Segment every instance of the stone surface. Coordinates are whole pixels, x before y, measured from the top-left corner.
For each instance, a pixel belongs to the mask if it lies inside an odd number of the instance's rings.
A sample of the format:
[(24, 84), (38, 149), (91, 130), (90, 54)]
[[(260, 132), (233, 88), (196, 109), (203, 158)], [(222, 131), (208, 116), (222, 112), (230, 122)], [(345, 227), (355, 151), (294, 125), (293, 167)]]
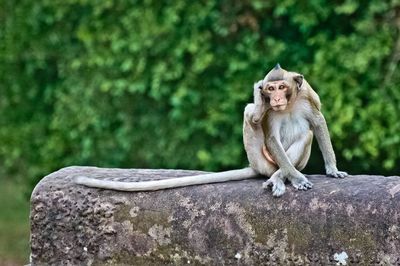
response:
[(366, 176), (354, 176), (344, 179), (333, 179), (323, 176), (309, 176), (315, 187), (309, 191), (296, 191), (289, 186), (282, 198), (273, 198), (271, 192), (261, 189), (263, 178), (248, 180), (188, 187), (151, 192), (118, 192), (73, 185), (72, 178), (78, 175), (121, 180), (146, 180), (202, 173), (197, 171), (122, 169), (104, 169), (92, 167), (67, 167), (47, 176), (37, 186), (31, 196), (31, 253), (32, 265), (182, 265), (186, 264), (197, 265), (334, 265), (338, 263), (354, 265), (400, 265), (400, 177)]

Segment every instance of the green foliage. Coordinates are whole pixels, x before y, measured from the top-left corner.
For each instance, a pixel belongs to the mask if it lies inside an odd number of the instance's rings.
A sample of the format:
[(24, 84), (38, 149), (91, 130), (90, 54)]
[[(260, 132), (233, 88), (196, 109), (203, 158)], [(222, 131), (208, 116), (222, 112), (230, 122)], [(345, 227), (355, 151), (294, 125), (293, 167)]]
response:
[(3, 179), (0, 188), (0, 213), (0, 265), (25, 265), (29, 260), (29, 203), (23, 196), (21, 187), (14, 181), (5, 181)]
[[(8, 175), (27, 176), (34, 182), (45, 174), (67, 165), (94, 165), (106, 167), (155, 167), (217, 170), (241, 167), (247, 164), (241, 137), (242, 112), (246, 103), (252, 100), (252, 83), (262, 78), (277, 61), (285, 68), (303, 73), (320, 95), (340, 164), (351, 173), (369, 172), (394, 173), (399, 170), (400, 147), (400, 124), (398, 120), (400, 93), (400, 75), (396, 68), (399, 62), (400, 44), (399, 30), (400, 2), (373, 0), (363, 3), (353, 0), (338, 1), (330, 6), (325, 0), (301, 1), (286, 0), (274, 1), (143, 1), (101, 0), (22, 0), (8, 1), (0, 8), (1, 40), (0, 154), (1, 170)], [(314, 153), (310, 163), (310, 171), (320, 170), (320, 154)]]

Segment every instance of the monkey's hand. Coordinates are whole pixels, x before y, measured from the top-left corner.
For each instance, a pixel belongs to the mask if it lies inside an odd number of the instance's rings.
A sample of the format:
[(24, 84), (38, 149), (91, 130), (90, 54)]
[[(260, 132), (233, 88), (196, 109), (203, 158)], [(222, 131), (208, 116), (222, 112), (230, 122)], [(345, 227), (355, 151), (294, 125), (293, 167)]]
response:
[(263, 80), (259, 80), (259, 81), (255, 83), (253, 88), (254, 102), (257, 105), (264, 105), (265, 103), (265, 99), (262, 94), (261, 91), (262, 93)]
[(279, 197), (283, 195), (284, 193), (286, 188), (282, 177), (281, 175), (281, 171), (279, 170), (278, 170), (265, 182), (264, 182), (262, 186), (264, 189), (268, 189), (268, 187), (272, 187), (273, 196), (275, 197)]
[(263, 85), (263, 80), (260, 80), (254, 83), (254, 90), (259, 89), (257, 90), (261, 90)]
[(339, 171), (338, 170), (336, 167), (337, 166), (327, 166), (326, 168), (326, 172), (327, 176), (335, 178), (343, 178), (348, 176), (348, 174), (347, 172)]
[(296, 172), (288, 174), (287, 177), (292, 184), (293, 187), (297, 190), (307, 190), (312, 188), (313, 186), (313, 184), (300, 172), (296, 170)]
[(266, 109), (265, 99), (262, 94), (261, 92), (262, 86), (262, 79), (254, 84), (253, 92), (254, 96), (254, 102), (255, 106), (252, 118), (252, 122), (255, 124), (259, 124), (261, 121), (261, 120), (265, 113)]

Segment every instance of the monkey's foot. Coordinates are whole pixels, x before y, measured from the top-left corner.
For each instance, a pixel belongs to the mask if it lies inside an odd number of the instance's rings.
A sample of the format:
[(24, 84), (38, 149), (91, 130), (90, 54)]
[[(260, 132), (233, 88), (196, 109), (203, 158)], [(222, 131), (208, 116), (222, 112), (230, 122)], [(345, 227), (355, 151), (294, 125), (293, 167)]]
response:
[(307, 190), (312, 188), (313, 186), (313, 185), (304, 175), (300, 173), (300, 175), (294, 176), (293, 176), (289, 179), (292, 184), (293, 187), (297, 190)]
[(335, 178), (343, 178), (348, 176), (348, 173), (347, 172), (339, 171), (334, 167), (330, 168), (327, 168), (326, 171), (327, 176)]
[(272, 189), (273, 195), (275, 197), (279, 197), (283, 195), (285, 191), (286, 188), (284, 182), (279, 177), (273, 176), (272, 177), (267, 180), (267, 181), (263, 183), (262, 187), (265, 189), (268, 189), (271, 185)]

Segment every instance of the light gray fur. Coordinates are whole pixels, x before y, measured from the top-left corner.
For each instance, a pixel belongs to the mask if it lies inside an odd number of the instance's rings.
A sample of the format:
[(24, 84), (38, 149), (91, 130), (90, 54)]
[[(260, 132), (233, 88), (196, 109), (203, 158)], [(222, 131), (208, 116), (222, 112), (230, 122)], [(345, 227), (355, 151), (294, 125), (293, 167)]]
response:
[[(291, 77), (297, 82), (301, 76), (301, 84), (295, 92), (297, 94), (293, 102), (283, 111), (276, 112), (268, 111), (265, 117), (266, 130), (265, 143), (269, 152), (279, 166), (279, 170), (264, 184), (264, 187), (273, 186), (273, 192), (275, 187), (282, 185), (279, 178), (283, 181), (287, 178), (297, 190), (306, 190), (312, 187), (312, 183), (300, 172), (306, 165), (310, 156), (313, 132), (314, 133), (324, 158), (326, 171), (327, 175), (334, 177), (341, 178), (348, 174), (337, 170), (335, 156), (331, 142), (327, 125), (325, 120), (320, 110), (320, 102), (318, 96), (308, 83), (301, 75), (293, 72), (285, 72), (286, 80), (290, 81)], [(268, 75), (263, 81), (268, 83)], [(277, 188), (280, 191), (284, 190)]]

